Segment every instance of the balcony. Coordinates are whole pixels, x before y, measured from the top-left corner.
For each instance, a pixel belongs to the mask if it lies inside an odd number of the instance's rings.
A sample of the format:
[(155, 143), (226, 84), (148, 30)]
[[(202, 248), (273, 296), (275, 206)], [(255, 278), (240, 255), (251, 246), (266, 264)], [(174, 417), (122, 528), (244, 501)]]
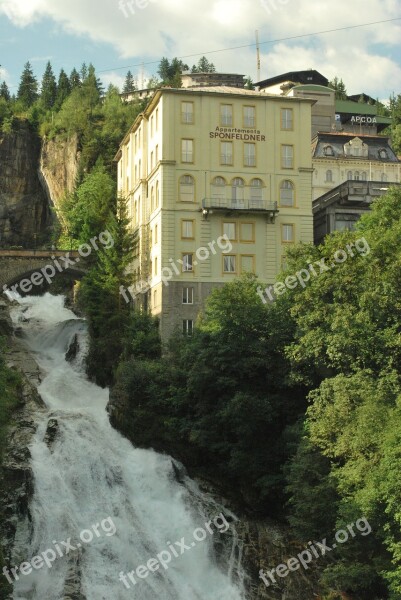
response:
[(207, 198), (202, 200), (202, 210), (204, 218), (207, 218), (209, 214), (213, 214), (215, 212), (222, 212), (227, 215), (230, 215), (244, 213), (265, 214), (271, 222), (274, 222), (275, 216), (279, 212), (277, 202), (269, 202), (263, 199), (255, 199), (215, 198)]

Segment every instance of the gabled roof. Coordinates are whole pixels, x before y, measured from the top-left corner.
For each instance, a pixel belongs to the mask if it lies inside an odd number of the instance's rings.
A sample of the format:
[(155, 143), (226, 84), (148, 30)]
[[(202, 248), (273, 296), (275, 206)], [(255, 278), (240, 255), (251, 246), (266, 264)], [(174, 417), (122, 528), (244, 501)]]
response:
[(309, 70), (299, 71), (293, 71), (278, 75), (274, 77), (266, 79), (255, 84), (261, 88), (269, 87), (281, 83), (288, 81), (292, 81), (296, 84), (310, 84), (319, 85), (327, 87), (329, 80), (316, 70), (310, 69)]

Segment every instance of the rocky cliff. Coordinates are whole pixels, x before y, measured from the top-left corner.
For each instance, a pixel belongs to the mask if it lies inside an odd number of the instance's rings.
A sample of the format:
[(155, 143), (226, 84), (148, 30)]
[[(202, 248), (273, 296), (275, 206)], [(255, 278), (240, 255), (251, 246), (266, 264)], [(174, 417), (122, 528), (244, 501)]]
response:
[(48, 198), (42, 186), (39, 175), (39, 169), (41, 150), (41, 140), (27, 121), (17, 121), (12, 132), (7, 134), (0, 134), (0, 247), (18, 246), (28, 248), (44, 244), (49, 238), (53, 217)]
[(74, 190), (78, 176), (79, 170), (80, 153), (78, 149), (78, 137), (75, 135), (69, 139), (57, 138), (50, 140), (43, 140), (40, 161), (40, 172), (42, 183), (47, 193), (50, 202), (52, 202), (57, 210), (59, 206), (60, 201), (66, 192), (71, 192)]

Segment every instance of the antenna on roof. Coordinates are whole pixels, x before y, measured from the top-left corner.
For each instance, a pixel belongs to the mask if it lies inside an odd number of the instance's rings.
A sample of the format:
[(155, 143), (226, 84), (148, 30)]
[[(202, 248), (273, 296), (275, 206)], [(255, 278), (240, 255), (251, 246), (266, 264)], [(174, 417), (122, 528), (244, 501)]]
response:
[(257, 81), (259, 82), (261, 78), (261, 70), (260, 51), (259, 38), (259, 34), (258, 30), (255, 31), (256, 41), (257, 63)]

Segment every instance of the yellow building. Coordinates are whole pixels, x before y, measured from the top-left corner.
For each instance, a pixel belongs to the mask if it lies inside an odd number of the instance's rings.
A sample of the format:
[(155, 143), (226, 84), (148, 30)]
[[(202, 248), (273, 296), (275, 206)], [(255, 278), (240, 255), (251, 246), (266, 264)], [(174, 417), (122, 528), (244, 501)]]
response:
[(132, 268), (136, 284), (128, 290), (121, 289), (122, 296), (129, 302), (133, 297), (160, 318), (162, 338), (166, 339), (176, 329), (191, 334), (198, 313), (211, 290), (232, 280), (243, 272), (254, 271), (265, 283), (273, 283), (282, 266), (288, 244), (313, 241), (312, 204), (312, 169), (310, 148), (312, 100), (269, 95), (249, 90), (225, 87), (205, 87), (198, 89), (162, 89), (156, 92), (145, 111), (139, 116), (122, 142), (118, 155), (118, 192), (129, 199), (130, 218), (139, 240)]

